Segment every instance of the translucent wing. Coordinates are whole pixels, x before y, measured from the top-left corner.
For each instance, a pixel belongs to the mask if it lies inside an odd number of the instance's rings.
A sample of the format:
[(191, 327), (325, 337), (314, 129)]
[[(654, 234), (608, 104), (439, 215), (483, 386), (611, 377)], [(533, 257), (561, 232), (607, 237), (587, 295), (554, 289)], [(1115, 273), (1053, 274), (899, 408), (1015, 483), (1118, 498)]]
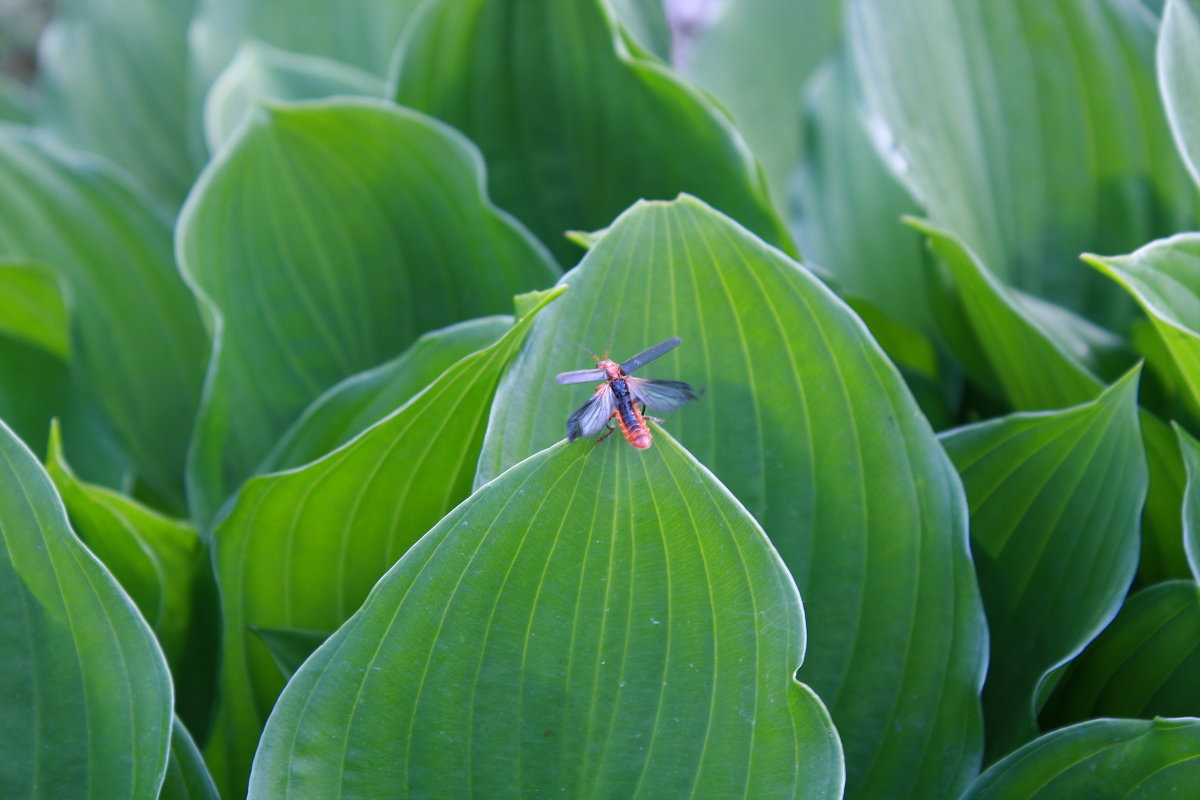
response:
[(615, 399), (610, 385), (606, 383), (594, 392), (593, 396), (570, 416), (567, 422), (568, 439), (571, 443), (578, 438), (591, 436), (597, 434), (604, 428), (614, 412), (615, 406)]
[(571, 384), (589, 382), (598, 382), (606, 379), (606, 373), (601, 369), (589, 369), (564, 372), (556, 375), (555, 379), (558, 384)]
[(621, 370), (627, 375), (668, 352), (678, 346), (681, 342), (680, 337), (672, 337), (634, 356), (620, 364)]
[(651, 409), (663, 412), (671, 412), (696, 399), (699, 395), (684, 381), (644, 379), (629, 377), (625, 380), (635, 401), (641, 402)]

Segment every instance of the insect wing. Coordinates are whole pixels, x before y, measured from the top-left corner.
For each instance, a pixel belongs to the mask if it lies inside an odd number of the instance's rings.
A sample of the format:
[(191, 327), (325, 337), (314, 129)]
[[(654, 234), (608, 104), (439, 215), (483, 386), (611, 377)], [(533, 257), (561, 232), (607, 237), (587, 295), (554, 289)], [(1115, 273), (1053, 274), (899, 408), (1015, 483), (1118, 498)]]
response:
[(578, 438), (592, 436), (603, 430), (615, 410), (615, 399), (610, 385), (606, 383), (594, 392), (593, 396), (570, 416), (567, 422), (568, 439), (571, 443)]
[(606, 379), (606, 373), (601, 369), (589, 369), (564, 372), (556, 375), (555, 379), (558, 384), (572, 384), (588, 382), (598, 382)]
[(619, 365), (622, 371), (627, 375), (668, 352), (681, 344), (681, 337), (672, 337), (634, 356)]
[(689, 384), (684, 381), (644, 379), (629, 377), (626, 382), (635, 400), (644, 403), (648, 408), (663, 412), (671, 412), (696, 399), (698, 395)]

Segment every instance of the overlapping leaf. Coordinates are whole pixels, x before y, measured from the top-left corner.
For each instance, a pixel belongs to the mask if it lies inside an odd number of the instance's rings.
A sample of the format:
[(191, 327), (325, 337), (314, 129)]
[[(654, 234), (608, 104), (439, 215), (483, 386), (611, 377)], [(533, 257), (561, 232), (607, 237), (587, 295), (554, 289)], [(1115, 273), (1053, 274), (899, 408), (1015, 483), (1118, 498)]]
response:
[(340, 449), (300, 469), (253, 479), (244, 486), (229, 514), (214, 531), (218, 580), (221, 590), (224, 634), (220, 709), (215, 736), (205, 750), (216, 777), (232, 797), (242, 794), (261, 728), (284, 682), (276, 659), (252, 629), (297, 629), (331, 632), (351, 615), (383, 572), (450, 509), (469, 494), (493, 392), (502, 369), (524, 340), (537, 307), (494, 344), (460, 360), (411, 400)]
[(901, 4), (878, 0), (848, 0), (848, 30), (867, 99), (891, 142), (899, 174), (936, 223), (956, 233), (1001, 280), (1120, 329), (1131, 309), (1101, 281), (1080, 274), (1076, 257), (1081, 251), (1125, 252), (1148, 240), (1178, 230), (1192, 220), (1195, 190), (1178, 162), (1158, 97), (1154, 71), (1155, 18), (1136, 0), (1019, 0), (997, 3), (963, 3), (956, 0), (924, 0)]
[(16, 798), (125, 798), (151, 800), (157, 796), (167, 765), (172, 715), (172, 689), (165, 660), (149, 628), (109, 573), (73, 535), (63, 507), (50, 480), (30, 451), (0, 422), (0, 609), (0, 637), (5, 647), (0, 672), (0, 796)]
[(184, 456), (198, 403), (203, 363), (208, 346), (194, 301), (173, 265), (169, 224), (116, 172), (81, 155), (52, 146), (26, 129), (0, 126), (0, 184), (6, 187), (0, 211), (0, 253), (39, 260), (56, 270), (71, 305), (73, 365), (144, 481), (167, 506), (181, 509)]
[(983, 698), (988, 757), (993, 760), (1037, 736), (1036, 713), (1044, 699), (1047, 676), (1075, 656), (1114, 617), (1136, 571), (1139, 546), (1139, 521), (1148, 482), (1137, 417), (1137, 372), (1130, 374), (1091, 403), (1059, 412), (1017, 415), (972, 426), (942, 436), (941, 441), (960, 472), (971, 509), (971, 541), (991, 639), (990, 660)]
[(1200, 89), (1200, 8), (1194, 0), (1170, 0), (1165, 6), (1159, 36), (1157, 58), (1159, 84), (1167, 117), (1179, 151), (1196, 184), (1200, 187), (1200, 100), (1196, 97)]
[(563, 435), (563, 421), (588, 393), (585, 388), (554, 385), (555, 372), (588, 366), (579, 345), (626, 357), (673, 334), (682, 337), (682, 346), (643, 369), (639, 376), (689, 380), (705, 394), (666, 421), (675, 435), (733, 491), (761, 523), (789, 566), (806, 600), (812, 647), (800, 675), (826, 699), (845, 745), (851, 797), (952, 794), (974, 775), (981, 744), (977, 693), (982, 682), (984, 641), (982, 613), (967, 550), (965, 505), (957, 477), (901, 379), (857, 318), (806, 270), (696, 199), (685, 196), (671, 203), (639, 203), (619, 218), (564, 280), (572, 290), (538, 319), (528, 343), (502, 383), (488, 431), (477, 484)]
[(1200, 583), (1200, 443), (1177, 426), (1176, 430), (1188, 476), (1188, 481), (1183, 504), (1183, 516), (1184, 550), (1194, 580)]
[(394, 94), (399, 103), (428, 112), (456, 126), (479, 145), (488, 164), (490, 192), (498, 204), (516, 214), (565, 263), (575, 263), (579, 251), (563, 237), (567, 230), (599, 230), (638, 198), (668, 198), (687, 190), (727, 213), (774, 244), (790, 247), (787, 231), (771, 207), (756, 164), (724, 112), (659, 62), (632, 53), (605, 0), (451, 0), (426, 5), (408, 30), (397, 56)]
[(301, 667), (279, 700), (255, 760), (251, 798), (425, 796), (500, 799), (538, 795), (649, 798), (839, 797), (844, 775), (837, 735), (819, 698), (791, 676), (804, 655), (804, 620), (795, 586), (759, 527), (720, 483), (665, 433), (656, 432), (656, 446), (642, 453), (619, 442), (559, 444), (509, 470), (449, 514), (380, 581), (362, 608)]
[(177, 718), (173, 725), (168, 766), (158, 800), (221, 800), (216, 787), (190, 734)]
[(1050, 733), (1032, 742), (990, 768), (963, 796), (962, 800), (1057, 800), (1061, 798), (1093, 798), (1097, 800), (1155, 800), (1177, 794), (1180, 789), (1200, 785), (1200, 719), (1179, 719), (1134, 720), (1116, 719), (1094, 720)]
[(1130, 596), (1114, 620), (1071, 665), (1042, 714), (1042, 720), (1050, 727), (1098, 717), (1200, 716), (1200, 590), (1194, 581), (1176, 580), (1157, 584)]
[(254, 470), (297, 414), (332, 383), (395, 356), (420, 333), (455, 321), (508, 310), (513, 294), (548, 285), (558, 271), (526, 232), (490, 205), (482, 193), (480, 161), (470, 144), (442, 124), (385, 102), (348, 99), (262, 106), (208, 168), (182, 213), (177, 236), (180, 265), (208, 302), (216, 319), (214, 352), (189, 464), (189, 496), (195, 516), (210, 522), (222, 502)]

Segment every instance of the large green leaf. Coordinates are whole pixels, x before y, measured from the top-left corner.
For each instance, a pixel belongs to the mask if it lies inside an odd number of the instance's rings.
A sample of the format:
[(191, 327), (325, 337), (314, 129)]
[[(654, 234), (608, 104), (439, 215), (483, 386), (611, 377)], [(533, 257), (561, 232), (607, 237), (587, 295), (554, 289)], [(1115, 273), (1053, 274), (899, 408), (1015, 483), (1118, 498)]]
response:
[(1195, 190), (1180, 166), (1158, 98), (1153, 59), (1157, 20), (1136, 0), (1011, 0), (1007, 2), (848, 0), (848, 30), (866, 96), (890, 145), (894, 167), (936, 223), (957, 233), (997, 276), (1019, 288), (1071, 308), (1112, 327), (1122, 325), (1131, 310), (1121, 296), (1080, 270), (1076, 258), (1080, 251), (1125, 252), (1153, 238), (1191, 224)]
[(123, 178), (103, 164), (50, 144), (24, 128), (0, 126), (0, 184), (6, 188), (0, 207), (0, 253), (38, 260), (56, 269), (71, 307), (73, 369), (81, 376), (143, 480), (170, 508), (181, 509), (184, 456), (197, 408), (207, 344), (195, 303), (173, 265), (169, 220), (152, 210)]
[(489, 187), (498, 204), (520, 217), (564, 263), (575, 263), (578, 250), (563, 237), (566, 230), (594, 230), (606, 226), (620, 211), (639, 198), (669, 198), (684, 190), (698, 195), (775, 244), (791, 247), (787, 231), (770, 206), (765, 185), (743, 140), (724, 113), (660, 62), (632, 53), (604, 0), (448, 0), (426, 5), (407, 30), (397, 57), (395, 97), (403, 104), (425, 111), (458, 127), (480, 146), (489, 167)]
[(0, 796), (8, 798), (123, 798), (151, 800), (157, 796), (167, 765), (172, 717), (172, 689), (166, 662), (149, 628), (109, 573), (75, 537), (51, 481), (30, 451), (0, 422), (0, 639), (5, 645), (0, 664)]
[(666, 0), (609, 0), (614, 13), (631, 36), (646, 50), (651, 52), (665, 62), (671, 63), (672, 34), (665, 7)]
[[(1091, 349), (1079, 347), (1079, 340), (1062, 336), (1063, 326), (1052, 322), (1044, 310), (1038, 312), (1030, 302), (999, 281), (957, 237), (924, 221), (908, 220), (929, 238), (931, 247), (948, 270), (950, 289), (933, 307), (944, 340), (956, 354), (959, 364), (981, 384), (994, 389), (1015, 409), (1029, 411), (1059, 408), (1091, 401), (1104, 386), (1091, 369), (1104, 366)], [(1143, 410), (1140, 416), (1150, 474), (1149, 494), (1146, 501), (1139, 576), (1146, 583), (1188, 574), (1181, 543), (1179, 510), (1185, 479), (1175, 436), (1163, 421)]]
[(288, 52), (257, 41), (245, 41), (229, 65), (215, 80), (206, 97), (204, 113), (205, 138), (209, 152), (214, 153), (232, 137), (237, 127), (261, 99), (294, 100), (317, 98), (343, 94), (382, 97), (386, 92), (386, 85), (382, 78), (344, 64), (317, 56)]
[(157, 637), (172, 667), (177, 669), (190, 623), (193, 581), (197, 569), (207, 566), (195, 528), (185, 522), (168, 518), (115, 491), (79, 481), (64, 458), (59, 431), (56, 425), (51, 431), (46, 468), (67, 510), (73, 528), (84, 543), (103, 562), (137, 606)]
[(1200, 583), (1200, 443), (1176, 425), (1176, 430), (1187, 472), (1188, 480), (1183, 503), (1183, 534), (1185, 554), (1194, 580)]
[(1200, 100), (1196, 97), (1200, 89), (1200, 8), (1194, 0), (1170, 0), (1165, 7), (1159, 37), (1157, 59), (1159, 84), (1167, 117), (1179, 151), (1196, 184), (1200, 187)]
[(1045, 697), (1047, 677), (1074, 657), (1115, 615), (1136, 571), (1139, 546), (1139, 521), (1147, 487), (1147, 474), (1137, 418), (1137, 372), (1132, 372), (1089, 404), (1057, 412), (1020, 414), (972, 426), (943, 435), (941, 441), (960, 472), (971, 509), (971, 542), (990, 633), (990, 661), (983, 697), (988, 759), (993, 760), (1037, 736), (1036, 713)]
[(357, 613), (299, 669), (273, 712), (254, 765), (250, 797), (405, 797), (512, 798), (541, 795), (641, 798), (839, 797), (844, 775), (836, 733), (820, 700), (792, 674), (804, 656), (804, 618), (794, 583), (759, 527), (718, 481), (663, 432), (655, 447), (641, 453), (618, 441), (558, 445), (519, 464), (456, 508), (390, 570)]
[(533, 317), (529, 314), (494, 344), (457, 362), (418, 395), (340, 449), (301, 469), (252, 479), (242, 488), (228, 515), (215, 529), (216, 561), (223, 611), (221, 698), (215, 733), (205, 753), (219, 783), (234, 797), (242, 795), (262, 725), (285, 681), (273, 654), (250, 628), (333, 631), (353, 613), (381, 574), (448, 511), (469, 494), (494, 390), (503, 368), (523, 342)]
[(271, 472), (295, 467), (329, 453), (402, 405), (461, 358), (492, 343), (512, 326), (513, 317), (500, 315), (471, 320), (423, 334), (398, 357), (377, 367), (344, 380), (324, 393), (311, 404), (287, 431), (259, 468), (259, 472)]
[(1200, 784), (1200, 719), (1186, 718), (1145, 720), (1105, 719), (1086, 722), (1050, 733), (1032, 742), (993, 766), (977, 780), (961, 800), (1061, 800), (1065, 798), (1088, 798), (1092, 800), (1151, 800), (1179, 796)]
[(173, 726), (168, 767), (158, 800), (219, 800), (217, 789), (190, 734), (180, 721), (175, 719)]
[(65, 361), (70, 356), (69, 333), (69, 319), (65, 301), (54, 270), (46, 265), (24, 259), (0, 258), (0, 335), (28, 342)]
[(1130, 596), (1114, 620), (1072, 663), (1053, 694), (1041, 717), (1044, 724), (1056, 726), (1097, 717), (1200, 716), (1200, 589), (1194, 581), (1176, 580), (1158, 584)]
[(54, 19), (44, 32), (39, 48), (40, 121), (70, 145), (101, 155), (130, 170), (153, 194), (173, 210), (183, 200), (200, 164), (189, 153), (189, 119), (187, 77), (188, 26), (195, 0), (59, 0)]
[(667, 421), (674, 434), (723, 481), (759, 520), (796, 578), (809, 611), (811, 649), (800, 675), (826, 699), (846, 749), (849, 793), (853, 797), (950, 796), (974, 775), (981, 749), (978, 697), (984, 666), (984, 624), (966, 539), (966, 508), (957, 476), (901, 378), (854, 314), (808, 271), (696, 199), (685, 196), (671, 203), (639, 203), (620, 217), (564, 280), (572, 290), (536, 320), (529, 342), (502, 383), (485, 444), (477, 485), (516, 461), (562, 437), (565, 418), (587, 397), (587, 388), (557, 386), (553, 374), (588, 365), (579, 347), (609, 348), (621, 359), (674, 334), (684, 344), (644, 369), (643, 376), (689, 380), (706, 393)]
[(513, 294), (549, 284), (558, 273), (546, 254), (524, 230), (489, 204), (483, 192), (478, 153), (456, 132), (422, 115), (379, 101), (348, 99), (263, 105), (206, 170), (183, 211), (177, 232), (180, 265), (207, 302), (216, 320), (214, 351), (189, 463), (189, 497), (194, 515), (207, 524), (223, 502), (256, 467), (299, 412), (332, 383), (395, 356), (421, 332), (459, 320), (508, 310)]
[(840, 37), (842, 0), (793, 0), (789, 2), (736, 2), (723, 4), (717, 17), (698, 37), (687, 51), (679, 54), (683, 69), (729, 109), (764, 169), (778, 208), (786, 207), (792, 173), (802, 153), (810, 146), (806, 131), (799, 123), (801, 112), (801, 88), (818, 65), (833, 51)]

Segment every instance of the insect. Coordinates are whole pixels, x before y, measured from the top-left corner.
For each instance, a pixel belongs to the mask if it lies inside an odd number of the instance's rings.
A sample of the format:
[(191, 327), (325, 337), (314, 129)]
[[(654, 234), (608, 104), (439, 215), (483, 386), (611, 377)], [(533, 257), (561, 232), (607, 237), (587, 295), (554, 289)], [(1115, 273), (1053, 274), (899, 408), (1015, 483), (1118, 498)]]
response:
[(645, 419), (661, 423), (657, 418), (645, 417), (645, 407), (664, 412), (670, 412), (697, 398), (697, 393), (684, 381), (645, 379), (630, 377), (631, 373), (675, 348), (681, 343), (680, 337), (672, 337), (619, 364), (607, 358), (602, 359), (593, 355), (597, 363), (596, 368), (559, 373), (555, 379), (558, 384), (570, 384), (604, 380), (589, 400), (572, 414), (567, 421), (568, 440), (572, 442), (579, 438), (593, 435), (608, 427), (607, 432), (598, 438), (597, 443), (608, 437), (615, 429), (609, 423), (614, 418), (627, 441), (636, 448), (643, 449), (651, 447), (652, 437)]

